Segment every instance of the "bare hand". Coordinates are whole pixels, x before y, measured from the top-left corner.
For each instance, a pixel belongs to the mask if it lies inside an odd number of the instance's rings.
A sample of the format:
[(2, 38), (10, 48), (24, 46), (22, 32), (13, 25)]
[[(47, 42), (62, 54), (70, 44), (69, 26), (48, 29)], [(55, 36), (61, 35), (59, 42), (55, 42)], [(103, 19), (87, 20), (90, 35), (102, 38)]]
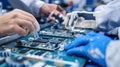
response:
[(0, 35), (3, 36), (15, 34), (20, 34), (18, 35), (24, 36), (28, 34), (32, 33), (39, 29), (37, 20), (35, 19), (33, 15), (21, 10), (17, 9), (16, 9), (12, 11), (8, 13), (7, 13), (0, 17)]
[(54, 20), (54, 18), (50, 16), (49, 16), (52, 12), (56, 15), (62, 14), (65, 15), (66, 13), (66, 11), (64, 9), (57, 5), (53, 4), (48, 4), (46, 3), (41, 7), (40, 12), (40, 16), (43, 17), (49, 17), (50, 20)]

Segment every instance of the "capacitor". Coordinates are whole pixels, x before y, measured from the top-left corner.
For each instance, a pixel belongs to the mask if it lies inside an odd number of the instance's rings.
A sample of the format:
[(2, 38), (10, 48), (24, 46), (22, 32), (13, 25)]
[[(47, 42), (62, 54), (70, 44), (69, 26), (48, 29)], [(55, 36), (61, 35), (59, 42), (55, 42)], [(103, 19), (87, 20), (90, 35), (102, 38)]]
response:
[(11, 55), (11, 52), (9, 51), (0, 51), (0, 57), (7, 57)]
[(7, 57), (11, 55), (11, 51), (8, 49), (1, 47), (0, 48), (0, 57), (3, 58)]

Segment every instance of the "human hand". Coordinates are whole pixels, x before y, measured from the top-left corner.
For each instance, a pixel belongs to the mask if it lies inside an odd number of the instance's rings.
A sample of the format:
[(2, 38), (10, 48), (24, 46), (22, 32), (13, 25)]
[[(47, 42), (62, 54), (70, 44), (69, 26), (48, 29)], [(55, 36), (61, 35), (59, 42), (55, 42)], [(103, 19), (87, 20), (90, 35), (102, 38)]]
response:
[(105, 55), (107, 46), (111, 40), (110, 38), (100, 33), (96, 34), (98, 33), (91, 32), (85, 36), (82, 35), (75, 39), (72, 43), (65, 46), (64, 48), (67, 52), (68, 55), (73, 55), (86, 57), (96, 63), (103, 67), (107, 66), (106, 65), (106, 60), (105, 62), (106, 53)]
[(64, 9), (57, 5), (53, 4), (48, 4), (47, 3), (43, 4), (43, 5), (40, 9), (40, 13), (39, 13), (41, 17), (49, 17), (50, 20), (54, 20), (56, 19), (52, 17), (51, 13), (57, 15), (61, 14), (65, 15), (66, 13), (66, 11)]
[(33, 15), (21, 10), (17, 9), (16, 9), (12, 11), (8, 13), (7, 13), (0, 17), (0, 35), (3, 36), (15, 34), (19, 34), (20, 36), (24, 36), (28, 34), (30, 34), (40, 29), (39, 25), (37, 21), (34, 17)]

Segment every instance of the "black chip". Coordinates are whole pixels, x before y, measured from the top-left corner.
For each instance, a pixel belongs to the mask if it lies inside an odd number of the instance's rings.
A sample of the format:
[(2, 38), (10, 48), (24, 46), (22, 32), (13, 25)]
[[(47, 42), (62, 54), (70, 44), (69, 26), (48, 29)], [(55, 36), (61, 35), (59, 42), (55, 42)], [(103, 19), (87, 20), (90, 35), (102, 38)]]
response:
[(57, 40), (61, 41), (64, 41), (66, 39), (61, 38)]
[(22, 49), (19, 53), (22, 53), (23, 54), (29, 51), (31, 49), (26, 48)]
[(60, 44), (62, 42), (58, 41), (52, 41), (49, 43), (54, 44)]
[(42, 39), (51, 39), (51, 37), (45, 36), (43, 36)]
[(59, 44), (59, 42), (51, 41), (53, 42), (49, 42), (52, 44)]
[(38, 40), (33, 40), (33, 42), (38, 42), (43, 43), (47, 43), (49, 41), (46, 39), (36, 39)]
[(30, 45), (30, 47), (34, 47), (38, 46), (38, 44), (34, 44), (34, 43)]
[(39, 56), (46, 52), (47, 51), (40, 51), (36, 53), (35, 54), (35, 55), (39, 55)]

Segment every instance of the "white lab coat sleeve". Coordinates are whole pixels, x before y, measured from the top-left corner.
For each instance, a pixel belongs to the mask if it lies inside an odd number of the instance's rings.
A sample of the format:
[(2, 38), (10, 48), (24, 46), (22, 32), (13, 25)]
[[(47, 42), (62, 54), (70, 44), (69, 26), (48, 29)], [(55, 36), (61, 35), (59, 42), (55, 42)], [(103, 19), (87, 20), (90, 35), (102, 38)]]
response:
[(114, 41), (110, 42), (110, 43), (107, 48), (106, 57), (106, 62), (108, 67), (120, 67), (120, 40), (116, 41)]
[(21, 9), (28, 12), (33, 14), (34, 16), (39, 17), (39, 11), (42, 6), (44, 3), (43, 1), (37, 0), (8, 0), (11, 5), (15, 8)]
[(102, 31), (107, 33), (110, 34), (115, 34), (115, 36), (118, 32), (117, 33), (118, 28), (120, 25), (120, 11), (119, 13), (120, 9), (120, 0), (116, 0), (112, 1), (106, 5), (104, 5), (100, 6), (95, 9), (95, 14), (94, 15), (96, 19), (96, 27), (98, 28), (95, 28), (99, 31)]

